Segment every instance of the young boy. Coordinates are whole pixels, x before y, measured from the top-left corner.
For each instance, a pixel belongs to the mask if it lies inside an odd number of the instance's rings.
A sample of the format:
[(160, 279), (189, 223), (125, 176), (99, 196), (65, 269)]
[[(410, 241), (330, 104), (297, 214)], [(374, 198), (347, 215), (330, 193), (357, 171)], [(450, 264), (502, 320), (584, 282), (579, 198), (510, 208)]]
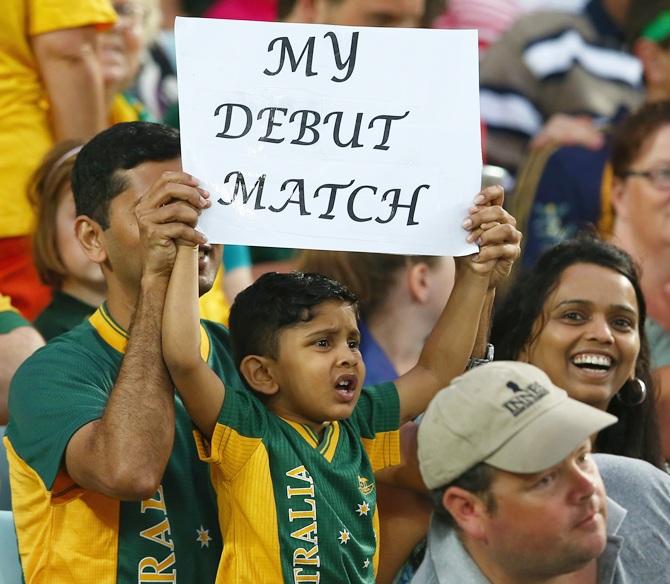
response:
[(164, 313), (163, 348), (165, 360), (183, 401), (199, 430), (195, 435), (201, 458), (213, 464), (213, 479), (217, 494), (220, 522), (225, 544), (217, 578), (217, 583), (334, 582), (375, 582), (378, 556), (378, 529), (374, 472), (399, 462), (398, 426), (421, 413), (435, 393), (463, 370), (472, 349), (484, 300), (493, 280), (508, 270), (518, 251), (520, 235), (513, 226), (514, 220), (501, 208), (502, 196), (496, 188), (482, 192), (465, 226), (480, 243), (480, 254), (457, 259), (457, 278), (451, 297), (426, 344), (417, 366), (394, 382), (361, 389), (366, 370), (358, 349), (359, 337), (355, 297), (338, 283), (314, 274), (268, 274), (237, 296), (231, 311), (231, 334), (237, 365), (248, 388), (226, 387), (200, 355), (206, 355), (208, 339), (200, 336), (197, 299), (198, 248), (180, 246), (169, 286)]

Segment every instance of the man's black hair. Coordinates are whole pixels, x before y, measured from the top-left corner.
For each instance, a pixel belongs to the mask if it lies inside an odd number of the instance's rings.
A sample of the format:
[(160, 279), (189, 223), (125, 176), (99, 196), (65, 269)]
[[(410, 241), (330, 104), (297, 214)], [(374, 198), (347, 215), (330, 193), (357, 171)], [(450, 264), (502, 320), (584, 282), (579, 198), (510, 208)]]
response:
[(84, 146), (77, 156), (71, 179), (77, 214), (87, 216), (97, 221), (104, 230), (109, 226), (108, 216), (109, 204), (112, 199), (128, 187), (128, 181), (121, 171), (132, 169), (146, 162), (162, 162), (180, 157), (180, 140), (178, 131), (165, 125), (146, 122), (129, 122), (117, 124), (97, 135)]
[(357, 313), (357, 297), (344, 286), (334, 280), (319, 274), (294, 272), (290, 273), (278, 273), (272, 272), (263, 275), (250, 286), (238, 294), (231, 308), (229, 322), (235, 361), (238, 366), (244, 357), (248, 355), (266, 356), (276, 358), (279, 350), (278, 339), (281, 330), (299, 323), (309, 322), (315, 315), (315, 309), (318, 305), (330, 300), (337, 300), (352, 305)]
[(459, 487), (476, 495), (484, 501), (488, 514), (493, 514), (497, 507), (495, 498), (491, 492), (491, 486), (495, 477), (495, 469), (482, 461), (466, 471), (447, 485), (431, 490), (430, 494), (434, 507), (434, 512), (449, 526), (459, 530), (457, 522), (448, 510), (444, 507), (443, 502), (444, 494), (449, 487)]

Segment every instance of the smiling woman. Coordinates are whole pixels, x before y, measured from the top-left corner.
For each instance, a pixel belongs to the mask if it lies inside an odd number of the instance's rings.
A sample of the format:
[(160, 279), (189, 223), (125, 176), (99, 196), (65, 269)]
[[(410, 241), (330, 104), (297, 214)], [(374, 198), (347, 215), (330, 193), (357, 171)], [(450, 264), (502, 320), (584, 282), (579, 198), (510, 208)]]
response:
[(655, 393), (649, 365), (649, 350), (644, 331), (646, 308), (636, 269), (630, 256), (614, 246), (585, 235), (551, 248), (540, 259), (535, 267), (516, 283), (497, 312), (492, 334), (497, 359), (525, 361), (542, 368), (556, 385), (566, 390), (571, 397), (617, 415), (620, 422), (600, 432), (595, 443), (597, 451), (644, 459), (660, 467), (663, 463), (660, 449), (655, 409)]

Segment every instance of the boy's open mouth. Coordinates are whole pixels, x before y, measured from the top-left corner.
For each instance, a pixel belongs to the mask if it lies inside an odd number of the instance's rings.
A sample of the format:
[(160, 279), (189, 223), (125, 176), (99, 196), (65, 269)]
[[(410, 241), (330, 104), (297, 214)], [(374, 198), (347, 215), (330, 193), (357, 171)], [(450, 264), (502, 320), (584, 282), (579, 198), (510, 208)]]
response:
[(338, 377), (335, 384), (335, 390), (341, 400), (345, 402), (351, 401), (355, 397), (357, 384), (357, 376), (350, 374), (346, 374)]

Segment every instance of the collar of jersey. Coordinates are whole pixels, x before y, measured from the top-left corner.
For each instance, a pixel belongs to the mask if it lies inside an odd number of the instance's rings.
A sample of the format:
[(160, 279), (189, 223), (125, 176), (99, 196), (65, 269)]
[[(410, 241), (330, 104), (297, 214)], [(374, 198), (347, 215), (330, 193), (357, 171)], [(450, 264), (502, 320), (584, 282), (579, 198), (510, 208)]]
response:
[(289, 425), (313, 448), (318, 450), (328, 462), (332, 461), (339, 440), (340, 432), (340, 423), (337, 421), (330, 422), (324, 430), (323, 438), (319, 439), (318, 435), (307, 425), (294, 421), (282, 418)]
[[(104, 341), (118, 352), (125, 353), (128, 340), (128, 334), (113, 318), (109, 312), (105, 302), (88, 318), (90, 323)], [(202, 359), (206, 361), (209, 359), (211, 346), (209, 336), (204, 326), (200, 322), (200, 329), (201, 339), (200, 346)]]

